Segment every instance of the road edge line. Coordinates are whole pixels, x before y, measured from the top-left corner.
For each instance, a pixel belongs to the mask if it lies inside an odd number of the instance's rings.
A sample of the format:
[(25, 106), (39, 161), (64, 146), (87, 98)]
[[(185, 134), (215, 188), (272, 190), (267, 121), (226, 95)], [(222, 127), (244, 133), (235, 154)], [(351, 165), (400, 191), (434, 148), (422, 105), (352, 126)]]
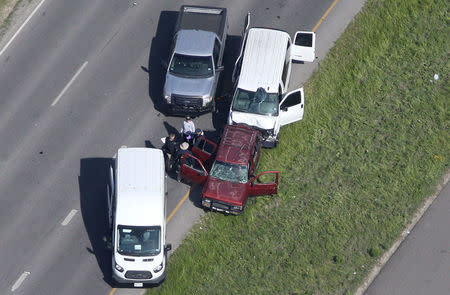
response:
[(12, 37), (6, 44), (2, 49), (0, 52), (0, 56), (4, 53), (9, 46), (14, 40), (21, 31), (33, 16), (44, 2), (45, 2), (45, 0), (41, 0), (41, 1), (27, 18)]
[(357, 289), (353, 295), (363, 295), (368, 288), (399, 247), (413, 229), (418, 222), (430, 206), (450, 180), (450, 171), (446, 171), (448, 172), (443, 176), (438, 184), (434, 193), (430, 196), (426, 198), (422, 205), (415, 213), (410, 223), (402, 232), (395, 242), (388, 251), (383, 254), (379, 260), (374, 266), (367, 277), (366, 277), (361, 285)]

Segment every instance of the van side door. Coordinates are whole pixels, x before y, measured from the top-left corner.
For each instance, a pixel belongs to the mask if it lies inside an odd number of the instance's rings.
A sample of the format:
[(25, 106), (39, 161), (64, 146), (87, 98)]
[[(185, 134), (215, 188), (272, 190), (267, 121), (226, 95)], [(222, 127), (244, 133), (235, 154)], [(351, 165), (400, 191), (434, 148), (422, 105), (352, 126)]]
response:
[(295, 61), (308, 62), (313, 62), (315, 58), (315, 42), (316, 36), (314, 32), (304, 31), (297, 31), (294, 38), (294, 43), (292, 47), (291, 59)]
[(199, 139), (196, 143), (192, 148), (192, 153), (197, 157), (203, 162), (207, 162), (217, 150), (217, 144), (209, 140), (202, 136)]
[(280, 126), (282, 126), (298, 121), (302, 120), (304, 111), (304, 93), (303, 88), (300, 88), (285, 94), (280, 104), (280, 113), (279, 117), (280, 121)]
[(242, 35), (240, 51), (235, 63), (232, 75), (232, 83), (235, 84), (240, 74), (240, 71), (242, 64), (243, 55), (246, 42), (247, 38), (248, 31), (250, 26), (250, 12), (248, 12), (245, 21), (244, 29)]
[(189, 182), (197, 184), (202, 184), (207, 180), (208, 174), (201, 160), (189, 154), (185, 154), (182, 161), (180, 168), (179, 174), (181, 179), (187, 180)]
[(251, 196), (270, 195), (277, 194), (278, 191), (279, 173), (278, 171), (266, 171), (261, 173), (257, 176), (250, 180), (249, 184), (248, 195)]

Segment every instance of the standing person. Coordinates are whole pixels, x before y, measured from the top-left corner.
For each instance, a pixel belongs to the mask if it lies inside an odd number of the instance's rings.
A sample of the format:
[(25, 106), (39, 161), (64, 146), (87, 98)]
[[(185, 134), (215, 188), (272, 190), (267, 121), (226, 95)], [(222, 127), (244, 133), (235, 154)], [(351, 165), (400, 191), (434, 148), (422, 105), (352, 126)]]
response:
[(202, 137), (204, 135), (203, 131), (199, 128), (198, 127), (195, 131), (195, 134), (193, 135), (192, 146), (196, 146), (198, 144), (200, 137)]
[(163, 150), (165, 160), (166, 168), (166, 170), (171, 170), (176, 154), (177, 150), (177, 144), (175, 140), (175, 135), (174, 133), (170, 133), (168, 137), (165, 138), (165, 142), (161, 149)]
[(185, 120), (183, 123), (182, 132), (185, 140), (187, 141), (191, 141), (191, 139), (195, 132), (195, 125), (190, 116), (186, 116)]
[(188, 142), (184, 142), (182, 143), (181, 143), (177, 152), (176, 153), (174, 168), (177, 175), (177, 180), (180, 181), (180, 179), (181, 179), (179, 174), (180, 170), (180, 167), (182, 163), (182, 161), (186, 154), (188, 154), (193, 155), (191, 151), (187, 148), (189, 148), (189, 144)]

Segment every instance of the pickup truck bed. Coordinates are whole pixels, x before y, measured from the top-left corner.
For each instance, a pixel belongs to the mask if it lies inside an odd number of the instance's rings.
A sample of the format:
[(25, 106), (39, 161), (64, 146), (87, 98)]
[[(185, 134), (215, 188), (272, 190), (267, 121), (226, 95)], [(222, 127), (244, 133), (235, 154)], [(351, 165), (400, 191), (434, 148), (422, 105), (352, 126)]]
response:
[(222, 38), (224, 33), (226, 18), (226, 9), (223, 9), (211, 7), (189, 6), (182, 6), (180, 10), (180, 15), (178, 24), (175, 31), (177, 32), (181, 30), (192, 30), (190, 29), (208, 31), (216, 33), (220, 40)]

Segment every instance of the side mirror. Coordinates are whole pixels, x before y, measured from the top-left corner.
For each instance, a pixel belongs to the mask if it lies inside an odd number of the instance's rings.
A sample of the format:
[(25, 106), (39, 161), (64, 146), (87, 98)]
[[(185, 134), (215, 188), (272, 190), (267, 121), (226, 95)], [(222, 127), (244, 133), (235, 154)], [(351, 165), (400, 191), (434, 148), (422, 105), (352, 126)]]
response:
[(224, 70), (224, 66), (220, 66), (218, 67), (217, 67), (215, 71), (218, 72), (220, 72)]
[(161, 62), (162, 68), (163, 66), (166, 70), (168, 67), (168, 62), (167, 61), (162, 59)]
[(288, 108), (289, 107), (281, 107), (281, 110), (285, 112), (287, 112)]
[(167, 252), (172, 250), (172, 245), (170, 244), (168, 244), (164, 247), (164, 251)]

